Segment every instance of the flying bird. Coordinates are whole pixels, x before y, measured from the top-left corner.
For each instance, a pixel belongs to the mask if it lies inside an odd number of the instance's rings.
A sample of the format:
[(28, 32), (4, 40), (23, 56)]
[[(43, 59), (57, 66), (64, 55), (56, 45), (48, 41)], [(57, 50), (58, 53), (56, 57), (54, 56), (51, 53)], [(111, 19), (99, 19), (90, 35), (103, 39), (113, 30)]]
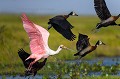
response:
[(46, 58), (50, 56), (50, 55), (54, 55), (59, 53), (62, 49), (64, 49), (68, 48), (63, 45), (60, 45), (56, 51), (50, 49), (48, 45), (48, 41), (49, 33), (47, 30), (40, 26), (34, 23), (27, 18), (26, 14), (22, 14), (21, 19), (22, 17), (23, 25), (23, 26), (29, 37), (30, 41), (30, 45), (31, 55), (24, 61), (27, 61), (29, 59), (33, 59), (35, 60), (31, 62), (28, 68), (29, 69), (31, 69), (33, 64), (39, 60), (43, 58)]
[(79, 34), (79, 36), (78, 40), (76, 44), (77, 53), (73, 55), (76, 56), (80, 56), (80, 59), (88, 54), (93, 51), (100, 45), (105, 45), (102, 41), (98, 40), (96, 44), (93, 46), (90, 45), (89, 41), (90, 37), (89, 39), (88, 36), (83, 34)]
[[(38, 61), (33, 64), (32, 67), (30, 70), (27, 70), (25, 71), (25, 74), (27, 77), (28, 75), (33, 75), (34, 77), (36, 75), (38, 70), (42, 69), (44, 67), (47, 60), (47, 58), (44, 59), (42, 62), (39, 62)], [(28, 68), (31, 62), (33, 62), (35, 59), (32, 59), (32, 58), (27, 60), (25, 59), (28, 58), (31, 55), (26, 52), (23, 49), (20, 49), (18, 50), (18, 54), (21, 60), (21, 59), (25, 67), (25, 68)], [(25, 60), (26, 60), (26, 61)]]
[(87, 35), (82, 35), (84, 34), (79, 33), (78, 40), (76, 44), (76, 48), (78, 52), (86, 48), (89, 44), (89, 41), (90, 37), (89, 39)]
[(106, 4), (105, 0), (94, 0), (94, 7), (97, 14), (101, 21), (102, 22), (98, 23), (97, 22), (96, 29), (98, 29), (102, 27), (106, 27), (116, 25), (120, 26), (120, 24), (116, 24), (116, 22), (115, 22), (120, 16), (120, 14), (116, 16), (112, 16), (106, 5)]
[(75, 40), (76, 36), (73, 34), (71, 30), (73, 27), (67, 20), (67, 19), (70, 15), (73, 16), (79, 16), (74, 12), (73, 11), (71, 12), (67, 15), (59, 15), (54, 17), (50, 19), (49, 20), (48, 25), (49, 23), (48, 30), (52, 27), (58, 32), (61, 34), (67, 39), (71, 41)]

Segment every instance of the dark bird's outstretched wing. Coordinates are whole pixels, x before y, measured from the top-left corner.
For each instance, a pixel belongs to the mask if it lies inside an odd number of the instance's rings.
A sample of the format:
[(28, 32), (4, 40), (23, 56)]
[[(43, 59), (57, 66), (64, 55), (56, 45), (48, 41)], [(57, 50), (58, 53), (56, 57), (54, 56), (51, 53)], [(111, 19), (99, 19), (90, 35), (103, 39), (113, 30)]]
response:
[(77, 51), (80, 51), (84, 49), (90, 45), (88, 36), (86, 35), (80, 34), (79, 32), (78, 42), (77, 40), (76, 47)]
[(71, 30), (73, 27), (66, 19), (65, 16), (61, 15), (57, 15), (59, 16), (56, 16), (48, 20), (50, 21), (47, 23), (52, 25), (50, 26), (47, 28), (50, 29), (51, 27), (52, 26), (53, 26), (54, 29), (61, 34), (67, 39), (71, 41), (75, 40), (76, 36), (73, 34)]
[[(40, 70), (44, 66), (47, 60), (47, 58), (46, 59), (45, 58), (43, 62), (37, 62), (33, 64), (32, 69), (31, 70), (27, 70), (25, 71), (25, 75), (31, 75), (34, 74), (34, 77), (39, 69)], [(25, 68), (28, 68), (31, 62), (33, 62), (34, 61), (34, 59), (28, 59), (28, 60), (26, 60), (31, 55), (24, 51), (23, 49), (18, 50), (18, 54), (22, 61), (23, 61), (23, 64), (24, 64)], [(25, 60), (26, 60), (26, 61)]]
[[(23, 49), (18, 50), (18, 55), (19, 55), (19, 57), (21, 58), (22, 61), (23, 61), (23, 64), (24, 64), (25, 68), (28, 68), (29, 65), (32, 61), (34, 61), (34, 59), (29, 59), (29, 60), (26, 60), (31, 55), (26, 52)], [(26, 61), (25, 60), (26, 60)]]
[(75, 56), (79, 55), (80, 52), (84, 49), (90, 45), (88, 36), (86, 35), (81, 34), (79, 33), (78, 41), (77, 41), (76, 45), (77, 53), (73, 55)]
[(106, 5), (105, 0), (94, 0), (94, 7), (96, 12), (98, 16), (101, 20), (101, 21), (104, 20), (109, 19), (107, 18), (111, 17), (111, 15)]
[(76, 36), (73, 34), (70, 28), (69, 29), (65, 29), (61, 28), (62, 27), (56, 24), (52, 24), (53, 28), (58, 32), (61, 34), (67, 39), (71, 41), (75, 40)]
[(65, 16), (60, 15), (62, 16), (56, 16), (51, 19), (50, 18), (50, 23), (53, 23), (59, 25), (61, 28), (66, 29), (70, 29), (71, 28), (72, 30), (73, 26), (63, 17)]

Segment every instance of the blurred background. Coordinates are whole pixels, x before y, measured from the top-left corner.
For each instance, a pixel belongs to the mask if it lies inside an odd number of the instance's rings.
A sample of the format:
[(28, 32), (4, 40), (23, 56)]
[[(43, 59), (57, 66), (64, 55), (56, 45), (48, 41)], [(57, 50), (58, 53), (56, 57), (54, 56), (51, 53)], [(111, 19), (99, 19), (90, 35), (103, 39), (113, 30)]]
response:
[[(117, 56), (119, 60), (115, 61), (120, 63), (119, 61), (120, 59), (120, 27), (118, 26), (112, 27), (110, 26), (106, 28), (101, 28), (99, 32), (95, 33), (94, 34), (91, 30), (95, 27), (98, 22), (100, 22), (99, 18), (98, 18), (94, 9), (94, 0), (0, 0), (0, 74), (17, 74), (21, 73), (22, 74), (24, 73), (24, 69), (23, 64), (19, 57), (17, 51), (21, 48), (23, 48), (26, 52), (30, 53), (29, 44), (29, 40), (28, 36), (23, 27), (22, 22), (20, 17), (22, 13), (26, 13), (30, 20), (39, 25), (47, 29), (48, 25), (47, 23), (49, 19), (57, 15), (66, 14), (70, 13), (72, 11), (76, 12), (79, 16), (72, 16), (67, 19), (74, 27), (72, 31), (78, 38), (78, 33), (80, 33), (85, 34), (89, 36), (91, 45), (96, 45), (94, 44), (99, 40), (103, 41), (106, 45), (104, 46), (100, 46), (94, 51), (88, 55), (83, 58), (83, 60), (85, 59), (90, 60), (88, 59), (103, 58), (101, 57), (107, 58), (105, 57), (112, 58), (117, 58)], [(49, 47), (54, 50), (56, 50), (59, 45), (62, 44), (69, 48), (70, 48), (75, 51), (76, 51), (76, 43), (78, 39), (77, 37), (74, 41), (69, 41), (64, 38), (63, 36), (58, 33), (57, 33), (53, 28), (49, 30), (50, 34), (49, 41)], [(51, 57), (50, 56), (48, 62), (52, 62), (60, 60), (74, 60), (79, 58), (80, 57), (75, 57), (73, 56), (75, 52), (68, 50), (62, 50), (59, 54)], [(105, 0), (108, 7), (112, 15), (116, 15), (120, 14), (120, 0)], [(49, 70), (49, 63), (46, 67), (45, 65), (46, 70)], [(120, 23), (120, 19), (118, 19), (117, 21), (118, 25)], [(84, 66), (83, 64), (83, 68), (88, 66), (89, 65)], [(57, 70), (54, 67), (53, 68), (53, 70)], [(109, 60), (105, 62), (107, 62), (111, 59), (107, 59)], [(114, 68), (109, 67), (112, 69)], [(101, 67), (101, 66), (102, 65), (98, 66)]]
[[(58, 14), (67, 13), (71, 11), (74, 11), (80, 15), (95, 15), (94, 6), (93, 0), (59, 0), (61, 1), (57, 0), (34, 0), (36, 1), (32, 0), (8, 0), (10, 1), (6, 0), (0, 0), (0, 13), (23, 13), (21, 12), (36, 14)], [(112, 14), (119, 14), (120, 12), (120, 7), (119, 5), (120, 1), (118, 0), (106, 0), (107, 5)]]

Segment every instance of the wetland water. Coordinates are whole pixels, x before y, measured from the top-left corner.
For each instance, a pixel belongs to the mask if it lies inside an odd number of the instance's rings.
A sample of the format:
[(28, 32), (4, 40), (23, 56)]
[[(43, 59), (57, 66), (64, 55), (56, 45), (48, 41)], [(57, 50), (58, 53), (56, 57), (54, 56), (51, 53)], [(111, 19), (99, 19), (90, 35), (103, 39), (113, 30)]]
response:
[[(103, 70), (104, 70), (104, 66), (107, 67), (107, 66), (112, 68), (109, 69), (115, 68), (112, 66), (120, 65), (120, 57), (109, 58), (105, 57), (107, 58), (100, 58), (89, 60), (84, 60), (80, 61), (76, 60), (70, 61), (72, 60), (68, 61), (65, 61), (65, 63), (69, 64), (73, 63), (77, 63), (76, 62), (80, 64), (82, 62), (86, 62), (90, 64), (91, 65), (95, 64), (99, 62), (101, 63), (100, 66), (103, 66)], [(29, 79), (27, 78), (32, 79), (32, 77), (29, 78), (28, 76), (26, 77), (20, 76), (18, 75), (14, 76), (10, 76), (6, 75), (7, 76), (0, 76), (0, 79), (3, 79), (1, 78), (6, 79)], [(89, 76), (94, 76), (92, 75), (97, 76), (103, 75), (102, 74), (102, 72), (101, 71), (95, 72), (97, 71), (93, 72), (94, 71), (90, 72), (86, 75)], [(42, 79), (43, 76), (41, 75), (37, 75), (33, 78), (36, 79)], [(112, 75), (120, 76), (120, 68), (118, 68), (119, 70), (118, 69), (116, 74), (114, 74)], [(67, 74), (64, 75), (65, 78), (69, 78), (69, 75)], [(52, 79), (56, 77), (57, 76), (51, 75), (50, 76)], [(82, 76), (81, 73), (80, 76)], [(114, 72), (113, 70), (112, 72)], [(103, 62), (100, 62), (101, 61)]]

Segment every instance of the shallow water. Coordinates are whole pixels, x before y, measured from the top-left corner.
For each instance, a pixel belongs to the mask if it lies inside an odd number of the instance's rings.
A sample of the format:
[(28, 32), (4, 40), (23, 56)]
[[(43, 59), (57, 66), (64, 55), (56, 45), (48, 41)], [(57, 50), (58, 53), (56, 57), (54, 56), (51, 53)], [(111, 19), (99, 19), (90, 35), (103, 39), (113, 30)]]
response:
[[(16, 76), (7, 76), (6, 74), (5, 79), (34, 79), (32, 78), (37, 79), (42, 79), (42, 76), (40, 75), (36, 75), (35, 77), (29, 76), (26, 77), (18, 75)], [(0, 76), (0, 79), (2, 79), (2, 76)], [(3, 76), (3, 78), (4, 78), (4, 77)]]
[[(97, 58), (97, 59), (92, 59), (92, 60), (79, 60), (79, 61), (78, 60), (66, 61), (66, 63), (76, 63), (76, 62), (79, 62), (80, 63), (80, 62), (86, 62), (89, 63), (91, 65), (100, 61), (102, 61), (102, 64), (101, 65), (103, 65), (103, 66), (112, 66), (112, 65), (117, 65), (117, 64), (120, 64), (120, 57), (108, 58), (107, 57), (106, 58)], [(8, 76), (7, 74), (5, 77), (4, 76), (0, 76), (0, 79), (5, 78), (5, 79), (28, 79), (29, 78), (29, 79), (33, 79), (33, 77), (32, 76), (30, 76), (29, 77), (27, 76), (28, 77), (20, 76), (20, 75), (17, 75), (17, 76)], [(101, 75), (101, 72), (90, 72), (88, 75), (88, 76), (93, 76), (94, 75), (94, 76), (98, 76)], [(43, 76), (42, 75), (37, 75), (34, 77), (34, 79), (42, 79)], [(55, 79), (56, 76), (50, 75), (51, 79)], [(65, 78), (69, 78), (69, 76), (67, 74), (64, 76)], [(116, 76), (120, 76), (120, 71), (116, 75)], [(29, 78), (30, 77), (30, 78)]]
[(102, 61), (102, 65), (106, 66), (117, 65), (115, 64), (120, 64), (120, 57), (113, 57), (115, 58), (111, 57), (111, 58), (106, 57), (104, 58), (98, 58), (90, 60), (82, 60), (78, 61), (80, 60), (67, 61), (65, 62), (68, 63), (72, 63), (73, 62), (74, 64), (75, 61), (80, 63), (81, 62), (86, 62), (90, 64), (92, 64), (96, 63), (100, 61)]

